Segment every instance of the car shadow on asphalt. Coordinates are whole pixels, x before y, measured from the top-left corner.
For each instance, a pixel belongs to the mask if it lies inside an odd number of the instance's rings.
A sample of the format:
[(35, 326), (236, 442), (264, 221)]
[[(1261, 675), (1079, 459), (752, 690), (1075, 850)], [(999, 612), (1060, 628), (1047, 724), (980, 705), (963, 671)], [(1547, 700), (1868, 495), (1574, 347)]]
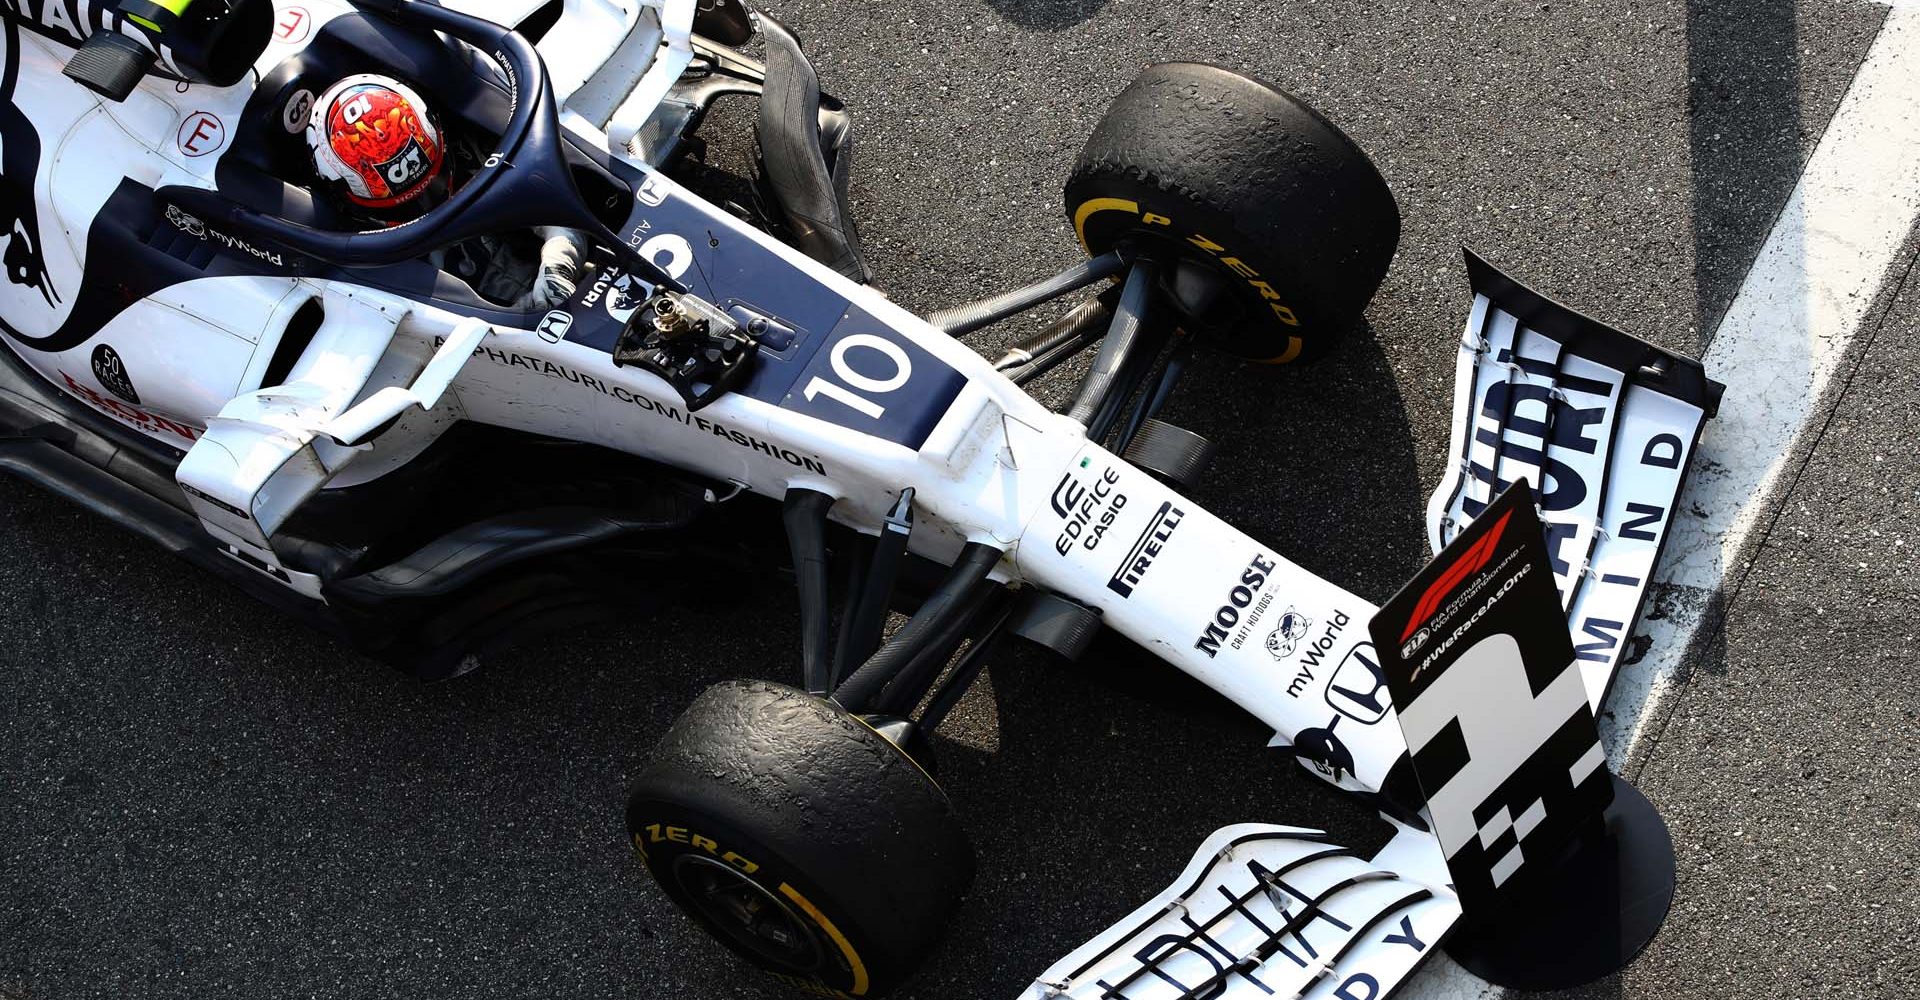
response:
[(1432, 482), (1422, 482), (1400, 383), (1370, 323), (1349, 332), (1328, 358), (1308, 365), (1269, 367), (1213, 356), (1200, 357), (1163, 417), (1213, 440), (1220, 448), (1205, 480), (1192, 493), (1194, 500), (1293, 561), (1368, 600), (1381, 603), (1428, 561), (1424, 509)]
[(1688, 112), (1696, 306), (1700, 351), (1724, 314), (1766, 237), (1771, 219), (1798, 182), (1802, 160), (1798, 14), (1795, 0), (1758, 0), (1737, 4), (1705, 0), (1687, 2)]

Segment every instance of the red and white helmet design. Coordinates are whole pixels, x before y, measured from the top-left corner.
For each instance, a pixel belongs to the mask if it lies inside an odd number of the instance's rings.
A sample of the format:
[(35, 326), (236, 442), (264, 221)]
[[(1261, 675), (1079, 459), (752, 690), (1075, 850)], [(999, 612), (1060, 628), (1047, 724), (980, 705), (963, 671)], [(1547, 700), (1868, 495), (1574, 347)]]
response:
[(391, 208), (417, 199), (441, 173), (446, 156), (442, 133), (420, 96), (406, 85), (386, 76), (364, 74), (344, 78), (326, 91), (315, 104), (307, 136), (319, 177), (343, 183), (350, 201), (367, 208)]

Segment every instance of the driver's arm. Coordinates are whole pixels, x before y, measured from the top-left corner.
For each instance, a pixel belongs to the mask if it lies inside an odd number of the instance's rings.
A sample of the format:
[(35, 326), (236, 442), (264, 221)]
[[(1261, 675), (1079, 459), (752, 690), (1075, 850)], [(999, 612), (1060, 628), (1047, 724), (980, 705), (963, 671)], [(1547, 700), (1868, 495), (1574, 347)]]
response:
[(552, 309), (567, 301), (574, 294), (589, 244), (586, 234), (578, 230), (556, 227), (539, 227), (534, 231), (543, 241), (538, 268), (531, 286), (515, 305), (522, 311), (535, 311)]

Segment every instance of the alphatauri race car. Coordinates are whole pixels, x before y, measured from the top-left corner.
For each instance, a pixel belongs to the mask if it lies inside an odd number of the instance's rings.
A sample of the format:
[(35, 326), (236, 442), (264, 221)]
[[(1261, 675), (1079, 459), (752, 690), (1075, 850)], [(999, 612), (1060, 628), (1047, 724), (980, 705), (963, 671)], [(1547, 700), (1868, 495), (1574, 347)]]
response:
[[(847, 205), (851, 123), (781, 23), (731, 0), (1, 0), (0, 192), (6, 280), (0, 283), (0, 464), (426, 679), (455, 676), (513, 637), (633, 611), (742, 566), (791, 565), (802, 626), (800, 677), (722, 683), (695, 700), (644, 763), (626, 808), (632, 842), (665, 895), (739, 956), (816, 995), (875, 997), (910, 977), (969, 883), (974, 857), (930, 761), (928, 740), (1006, 636), (1077, 658), (1108, 629), (1207, 684), (1274, 729), (1274, 743), (1392, 825), (1387, 847), (1365, 858), (1302, 828), (1247, 823), (1217, 832), (1167, 891), (1035, 977), (1024, 998), (1384, 997), (1446, 943), (1469, 967), (1523, 986), (1558, 983), (1581, 952), (1627, 961), (1666, 912), (1660, 872), (1658, 817), (1606, 768), (1593, 723), (1635, 624), (1699, 436), (1721, 393), (1697, 365), (1557, 305), (1469, 253), (1474, 299), (1460, 342), (1451, 470), (1428, 508), (1436, 562), (1384, 610), (1311, 574), (1186, 499), (1213, 447), (1159, 417), (1195, 350), (1277, 365), (1313, 361), (1359, 321), (1398, 247), (1399, 213), (1385, 182), (1354, 142), (1298, 98), (1222, 67), (1180, 62), (1148, 66), (1115, 100), (1065, 183), (1065, 215), (1089, 258), (1039, 283), (919, 317), (874, 288)], [(755, 176), (705, 186), (697, 128), (724, 95), (757, 101)], [(996, 358), (969, 349), (965, 335), (1074, 294), (1079, 302)], [(1055, 412), (1021, 387), (1091, 352), (1069, 404)], [(1585, 921), (1554, 944), (1532, 930), (1559, 918)], [(434, 177), (433, 197), (395, 193)]]

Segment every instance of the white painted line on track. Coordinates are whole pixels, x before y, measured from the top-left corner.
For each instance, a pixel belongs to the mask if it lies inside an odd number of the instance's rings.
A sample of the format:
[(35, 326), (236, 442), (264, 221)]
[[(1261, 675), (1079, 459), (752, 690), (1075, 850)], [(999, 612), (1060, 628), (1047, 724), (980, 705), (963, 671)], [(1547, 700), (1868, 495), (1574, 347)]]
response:
[(1617, 763), (1644, 751), (1666, 714), (1661, 710), (1713, 598), (1754, 539), (1761, 515), (1779, 487), (1798, 438), (1831, 404), (1826, 389), (1920, 216), (1920, 1), (1893, 8), (1702, 359), (1709, 374), (1729, 386), (1720, 413), (1707, 427), (1692, 480), (1682, 499), (1662, 563), (1656, 599), (1665, 616), (1643, 619), (1643, 630), (1652, 640), (1648, 657), (1620, 672), (1612, 698), (1608, 737), (1609, 754)]
[[(1691, 480), (1676, 510), (1654, 597), (1663, 617), (1642, 619), (1641, 630), (1652, 638), (1648, 656), (1620, 671), (1611, 694), (1604, 734), (1615, 766), (1644, 751), (1665, 716), (1664, 705), (1715, 597), (1748, 549), (1801, 434), (1833, 404), (1826, 392), (1844, 354), (1864, 322), (1920, 215), (1920, 0), (1897, 0), (1701, 360), (1710, 375), (1729, 386), (1719, 414), (1707, 426)], [(1506, 993), (1467, 972), (1442, 953), (1407, 984), (1405, 995), (1426, 1000), (1478, 1000)]]

